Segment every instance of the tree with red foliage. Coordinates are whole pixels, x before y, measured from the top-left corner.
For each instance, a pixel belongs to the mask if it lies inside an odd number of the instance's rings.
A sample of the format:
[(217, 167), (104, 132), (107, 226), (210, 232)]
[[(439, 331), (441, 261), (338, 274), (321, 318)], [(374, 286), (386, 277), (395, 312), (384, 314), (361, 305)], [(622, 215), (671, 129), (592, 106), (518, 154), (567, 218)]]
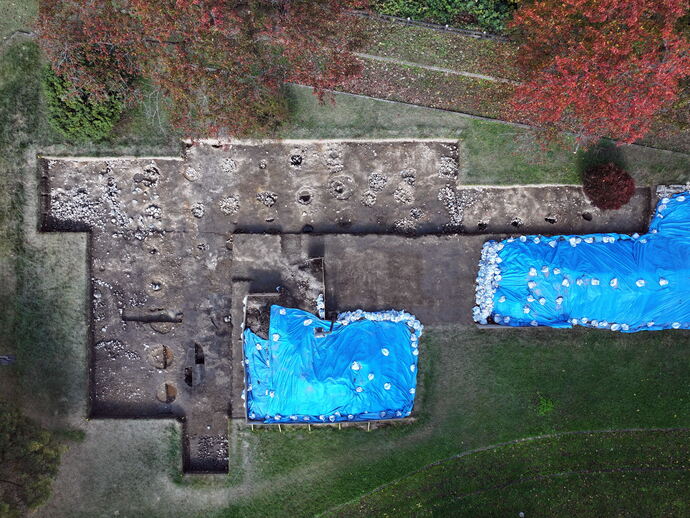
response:
[(690, 74), (690, 44), (678, 21), (690, 10), (688, 0), (536, 0), (525, 2), (517, 11), (511, 24), (520, 39), (520, 62), (528, 79), (517, 88), (510, 104), (515, 116), (533, 124), (556, 130), (570, 130), (582, 137), (608, 136), (629, 143), (643, 137), (650, 129), (656, 114), (676, 101), (680, 88), (679, 83)]
[(635, 191), (635, 183), (633, 178), (624, 169), (613, 163), (607, 163), (595, 166), (585, 172), (583, 180), (583, 188), (585, 193), (595, 206), (602, 209), (609, 210), (618, 209), (629, 202)]
[(54, 71), (84, 93), (100, 97), (115, 92), (126, 99), (135, 96), (134, 79), (146, 77), (172, 100), (172, 121), (192, 136), (221, 132), (234, 135), (263, 131), (284, 120), (287, 108), (282, 88), (286, 82), (297, 82), (314, 87), (318, 95), (360, 72), (360, 64), (352, 51), (360, 33), (357, 19), (346, 12), (349, 8), (365, 6), (361, 0), (41, 0), (39, 15), (39, 42)]

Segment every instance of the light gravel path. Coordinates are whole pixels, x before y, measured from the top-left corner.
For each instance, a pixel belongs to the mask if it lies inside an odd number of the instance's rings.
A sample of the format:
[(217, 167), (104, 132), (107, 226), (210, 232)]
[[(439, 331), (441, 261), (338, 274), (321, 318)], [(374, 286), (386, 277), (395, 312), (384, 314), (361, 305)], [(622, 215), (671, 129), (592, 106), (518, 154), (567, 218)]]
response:
[(519, 82), (503, 78), (463, 71), (428, 65), (402, 60), (396, 58), (386, 57), (362, 53), (353, 53), (358, 57), (368, 60), (418, 68), (438, 72), (494, 82), (518, 85)]

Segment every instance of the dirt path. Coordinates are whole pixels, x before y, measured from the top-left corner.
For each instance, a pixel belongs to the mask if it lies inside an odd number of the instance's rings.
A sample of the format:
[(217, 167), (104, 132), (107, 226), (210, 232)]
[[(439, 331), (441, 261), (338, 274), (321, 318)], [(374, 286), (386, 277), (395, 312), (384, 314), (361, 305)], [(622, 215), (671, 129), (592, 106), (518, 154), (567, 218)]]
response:
[(34, 31), (20, 30), (16, 30), (4, 38), (0, 42), (0, 50), (2, 50), (6, 47), (10, 45), (15, 39), (25, 38), (26, 39), (34, 39), (38, 36)]
[(404, 66), (419, 68), (432, 71), (455, 75), (494, 82), (517, 85), (519, 82), (503, 78), (463, 71), (428, 65), (387, 57), (379, 56), (363, 53), (353, 53), (358, 57), (368, 60), (389, 63)]

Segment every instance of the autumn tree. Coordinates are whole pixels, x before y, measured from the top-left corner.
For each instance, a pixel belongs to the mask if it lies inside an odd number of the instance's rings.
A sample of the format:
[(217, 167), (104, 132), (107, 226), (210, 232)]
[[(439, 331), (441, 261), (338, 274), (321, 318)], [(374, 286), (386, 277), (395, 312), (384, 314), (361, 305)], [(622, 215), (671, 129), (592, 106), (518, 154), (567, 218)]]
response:
[(613, 210), (618, 209), (629, 202), (635, 192), (635, 184), (634, 180), (628, 172), (618, 165), (613, 163), (604, 163), (592, 167), (583, 173), (583, 190), (587, 196), (596, 207), (606, 210)]
[(526, 74), (526, 81), (518, 87), (510, 104), (517, 116), (534, 124), (556, 130), (572, 130), (582, 137), (608, 136), (630, 143), (644, 136), (650, 129), (657, 114), (672, 105), (677, 99), (683, 79), (690, 76), (690, 46), (687, 33), (680, 22), (690, 9), (687, 0), (535, 0), (525, 2), (516, 13), (511, 25), (517, 32), (520, 43), (520, 62)]
[(318, 95), (360, 72), (360, 64), (352, 52), (360, 33), (358, 19), (348, 14), (348, 8), (366, 6), (361, 0), (42, 0), (39, 13), (39, 42), (54, 71), (77, 89), (78, 93), (101, 97), (114, 94), (124, 100), (131, 100), (136, 93), (136, 78), (147, 78), (170, 98), (172, 120), (190, 135), (203, 135), (220, 131), (234, 135), (265, 130), (285, 119), (286, 107), (283, 89), (286, 82), (296, 82), (314, 87)]

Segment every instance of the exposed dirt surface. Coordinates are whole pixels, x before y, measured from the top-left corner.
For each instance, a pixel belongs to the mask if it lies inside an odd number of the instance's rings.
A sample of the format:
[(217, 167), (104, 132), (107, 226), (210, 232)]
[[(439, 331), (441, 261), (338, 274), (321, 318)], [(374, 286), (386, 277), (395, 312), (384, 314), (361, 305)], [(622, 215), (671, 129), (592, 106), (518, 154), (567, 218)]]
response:
[(452, 140), (412, 141), (204, 141), (189, 145), (183, 158), (40, 158), (42, 230), (89, 232), (91, 316), (90, 378), (91, 414), (96, 417), (169, 417), (183, 421), (184, 470), (195, 472), (222, 472), (228, 470), (227, 417), (244, 418), (241, 334), (243, 321), (258, 332), (266, 331), (269, 304), (280, 303), (312, 311), (406, 309), (428, 324), (470, 322), (474, 272), (484, 237), (465, 234), (621, 232), (644, 231), (650, 207), (650, 191), (642, 188), (623, 210), (603, 213), (592, 207), (579, 188), (562, 186), (496, 188), (461, 185), (467, 169), (460, 143)]
[(269, 273), (284, 270), (284, 265), (314, 252), (323, 257), (325, 268), (325, 283), (326, 307), (344, 311), (360, 309), (375, 311), (391, 309), (405, 310), (414, 314), (426, 325), (458, 323), (472, 324), (471, 308), (474, 303), (473, 281), (483, 242), (488, 236), (444, 235), (432, 235), (412, 237), (380, 234), (356, 235), (337, 234), (315, 235), (275, 235), (246, 234), (235, 236), (235, 264), (237, 272), (258, 282)]

